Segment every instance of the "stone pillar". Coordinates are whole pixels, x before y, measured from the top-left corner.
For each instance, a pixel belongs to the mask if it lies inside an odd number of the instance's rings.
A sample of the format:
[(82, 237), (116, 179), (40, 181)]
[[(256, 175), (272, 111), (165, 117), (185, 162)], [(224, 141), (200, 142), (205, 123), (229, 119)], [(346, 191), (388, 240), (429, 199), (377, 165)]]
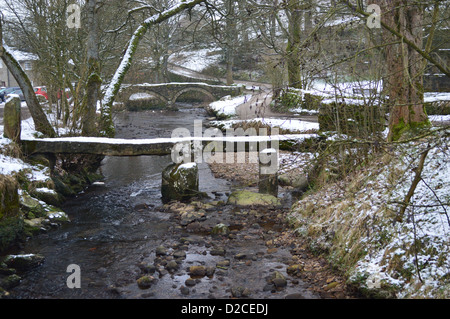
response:
[(278, 156), (278, 152), (276, 149), (270, 148), (261, 151), (259, 155), (259, 193), (272, 195), (276, 197), (278, 196), (278, 171), (279, 167)]
[(21, 102), (19, 98), (15, 97), (7, 100), (4, 109), (4, 137), (8, 138), (17, 143), (21, 142), (20, 141), (21, 133)]

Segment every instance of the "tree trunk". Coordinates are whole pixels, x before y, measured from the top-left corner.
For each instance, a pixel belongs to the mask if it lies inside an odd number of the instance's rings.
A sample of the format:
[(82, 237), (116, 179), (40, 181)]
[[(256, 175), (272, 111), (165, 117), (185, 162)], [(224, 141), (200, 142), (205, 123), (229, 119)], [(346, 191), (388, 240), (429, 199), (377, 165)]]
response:
[(288, 5), (289, 19), (289, 37), (286, 52), (287, 57), (288, 74), (288, 78), (289, 86), (295, 88), (302, 89), (301, 74), (300, 51), (301, 35), (302, 11), (300, 7), (299, 0), (290, 0)]
[(100, 75), (100, 68), (98, 44), (98, 25), (97, 4), (97, 0), (87, 0), (89, 26), (87, 48), (87, 56), (89, 72), (89, 78), (86, 84), (86, 88), (85, 107), (83, 107), (82, 122), (82, 136), (93, 136), (97, 134), (96, 125), (96, 113), (102, 81)]
[(226, 64), (227, 68), (226, 73), (226, 79), (227, 85), (231, 85), (234, 83), (233, 76), (233, 66), (234, 62), (233, 53), (233, 49), (229, 48), (227, 48), (226, 53)]
[[(423, 70), (423, 58), (415, 49), (404, 43), (400, 43), (387, 46), (386, 51), (386, 56), (387, 74), (385, 78), (385, 83), (389, 97), (389, 105), (390, 115), (388, 140), (398, 140), (404, 132), (424, 126), (429, 123), (424, 107)], [(422, 50), (423, 45), (423, 7), (418, 4), (412, 5), (404, 0), (379, 0), (378, 3), (383, 13), (382, 18), (384, 23), (402, 35)], [(384, 38), (386, 43), (397, 41), (398, 37), (390, 31), (384, 31)]]
[(233, 0), (226, 0), (226, 15), (227, 13), (226, 22), (226, 31), (225, 29), (226, 35), (226, 67), (227, 65), (226, 75), (227, 85), (232, 85), (234, 82), (233, 77), (234, 55), (235, 47), (235, 43), (237, 35), (236, 24), (235, 19), (236, 19), (234, 6), (236, 2)]

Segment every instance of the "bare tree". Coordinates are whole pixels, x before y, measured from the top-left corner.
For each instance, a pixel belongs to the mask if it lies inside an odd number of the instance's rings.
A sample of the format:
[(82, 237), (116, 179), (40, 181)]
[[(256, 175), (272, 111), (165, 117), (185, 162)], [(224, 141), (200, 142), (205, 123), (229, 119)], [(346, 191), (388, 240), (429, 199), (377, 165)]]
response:
[(182, 2), (162, 12), (145, 19), (133, 34), (128, 44), (127, 48), (119, 66), (116, 70), (112, 79), (108, 86), (104, 97), (102, 103), (101, 131), (102, 135), (110, 136), (114, 136), (114, 125), (112, 121), (112, 107), (116, 96), (119, 91), (126, 74), (130, 68), (132, 63), (133, 57), (137, 49), (140, 42), (150, 27), (159, 24), (186, 9), (190, 9), (206, 0), (192, 0), (188, 1)]
[(97, 0), (88, 0), (86, 4), (88, 12), (88, 26), (89, 30), (88, 33), (87, 46), (88, 78), (86, 85), (86, 91), (85, 98), (83, 102), (83, 109), (85, 109), (82, 115), (82, 135), (91, 136), (97, 133), (96, 124), (96, 116), (97, 104), (100, 99), (100, 90), (102, 82), (100, 74), (99, 47), (99, 21), (98, 16), (99, 4)]
[(0, 56), (3, 61), (18, 83), (23, 93), (28, 106), (28, 108), (35, 124), (36, 130), (50, 137), (55, 137), (56, 133), (49, 122), (39, 103), (31, 83), (25, 72), (20, 65), (15, 59), (8, 48), (3, 44), (3, 24), (2, 17), (0, 17)]

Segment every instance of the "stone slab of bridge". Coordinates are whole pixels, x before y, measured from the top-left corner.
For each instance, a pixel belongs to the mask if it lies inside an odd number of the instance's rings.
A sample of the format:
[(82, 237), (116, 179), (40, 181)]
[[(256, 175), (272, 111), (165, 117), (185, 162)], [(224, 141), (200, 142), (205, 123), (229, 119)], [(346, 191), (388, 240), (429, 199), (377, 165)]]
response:
[(147, 93), (157, 98), (165, 103), (170, 107), (174, 104), (181, 95), (188, 92), (199, 92), (207, 96), (212, 100), (218, 100), (226, 95), (237, 96), (243, 92), (243, 87), (238, 86), (214, 85), (198, 82), (170, 82), (172, 83), (151, 84), (122, 85), (121, 97), (124, 101), (128, 101), (131, 95), (138, 93)]
[(219, 148), (226, 152), (234, 152), (242, 150), (249, 150), (258, 151), (264, 148), (273, 147), (272, 143), (289, 142), (296, 143), (315, 136), (314, 134), (294, 134), (290, 135), (252, 136), (218, 137), (195, 137), (173, 138), (133, 139), (100, 138), (92, 137), (71, 137), (21, 140), (22, 148), (25, 155), (46, 154), (85, 154), (109, 156), (135, 156), (152, 155), (163, 156), (172, 154), (175, 145), (182, 143), (199, 144), (203, 147), (212, 143), (223, 143)]
[[(26, 155), (42, 154), (48, 158), (51, 170), (54, 169), (57, 154), (89, 154), (111, 156), (171, 155), (174, 162), (179, 163), (189, 163), (193, 160), (197, 163), (205, 161), (214, 149), (215, 154), (222, 152), (251, 151), (257, 154), (259, 165), (259, 179), (258, 186), (261, 193), (270, 194), (276, 197), (278, 193), (278, 171), (279, 167), (278, 148), (281, 141), (299, 142), (317, 136), (313, 134), (299, 134), (294, 135), (250, 136), (220, 137), (208, 137), (161, 138), (147, 139), (124, 139), (81, 137), (77, 137), (21, 140), (22, 148)], [(210, 153), (206, 155), (202, 153), (207, 147)], [(266, 159), (262, 161), (262, 155)], [(175, 186), (177, 182), (172, 181)]]

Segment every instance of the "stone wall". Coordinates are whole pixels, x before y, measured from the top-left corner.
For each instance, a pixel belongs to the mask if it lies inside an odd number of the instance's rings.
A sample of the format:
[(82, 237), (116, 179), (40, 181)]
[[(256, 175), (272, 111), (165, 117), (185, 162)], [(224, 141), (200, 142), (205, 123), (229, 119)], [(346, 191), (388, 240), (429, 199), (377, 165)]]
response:
[(424, 88), (426, 92), (450, 92), (450, 78), (444, 75), (437, 75), (436, 74), (432, 75), (424, 76)]
[(339, 131), (340, 133), (355, 136), (367, 136), (373, 133), (380, 132), (385, 129), (385, 112), (384, 108), (377, 105), (370, 106), (364, 105), (351, 105), (340, 103), (334, 103), (330, 104), (325, 104), (321, 105), (319, 115), (319, 123), (321, 132), (332, 131)]

